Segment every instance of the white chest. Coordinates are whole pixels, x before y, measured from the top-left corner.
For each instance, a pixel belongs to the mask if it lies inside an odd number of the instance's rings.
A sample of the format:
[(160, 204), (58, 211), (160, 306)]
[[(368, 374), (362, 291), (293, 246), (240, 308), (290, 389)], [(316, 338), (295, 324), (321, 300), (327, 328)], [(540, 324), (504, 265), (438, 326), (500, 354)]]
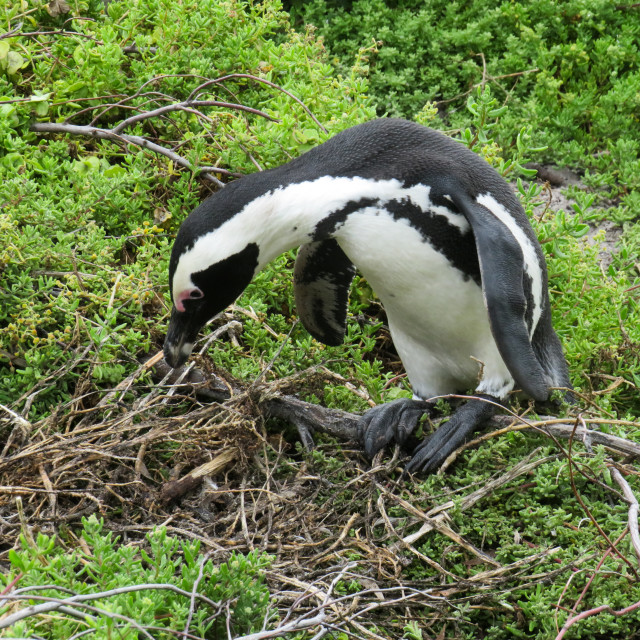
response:
[(392, 337), (416, 394), (424, 398), (479, 387), (485, 392), (497, 392), (510, 384), (511, 377), (499, 353), (491, 332), (481, 288), (457, 269), (406, 220), (396, 220), (383, 210), (371, 209), (350, 215), (335, 235), (342, 248), (368, 281), (382, 302), (387, 313)]

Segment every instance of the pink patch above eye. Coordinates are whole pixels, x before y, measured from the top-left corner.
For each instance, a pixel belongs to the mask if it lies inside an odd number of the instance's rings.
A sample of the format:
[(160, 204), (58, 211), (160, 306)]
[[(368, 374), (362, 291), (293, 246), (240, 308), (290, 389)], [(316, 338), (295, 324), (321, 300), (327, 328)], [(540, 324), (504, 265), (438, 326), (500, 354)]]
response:
[(203, 297), (202, 291), (197, 288), (193, 288), (182, 291), (178, 294), (175, 299), (175, 306), (180, 313), (185, 311), (184, 301), (190, 299), (198, 299)]

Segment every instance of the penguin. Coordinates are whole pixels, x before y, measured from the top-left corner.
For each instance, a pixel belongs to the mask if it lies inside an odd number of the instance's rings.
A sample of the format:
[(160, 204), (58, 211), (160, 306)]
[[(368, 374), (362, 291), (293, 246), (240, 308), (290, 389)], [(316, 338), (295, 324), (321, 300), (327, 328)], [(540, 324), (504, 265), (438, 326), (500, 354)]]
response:
[(283, 252), (299, 247), (294, 269), (295, 304), (302, 323), (314, 338), (332, 347), (341, 343), (345, 334), (349, 288), (357, 268), (377, 294), (386, 311), (391, 336), (415, 395), (373, 407), (361, 417), (358, 432), (365, 451), (370, 458), (390, 443), (406, 444), (421, 417), (433, 410), (434, 398), (474, 390), (473, 395), (438, 429), (415, 447), (405, 472), (430, 473), (504, 405), (515, 390), (535, 401), (547, 401), (553, 387), (570, 388), (568, 369), (559, 338), (552, 327), (546, 264), (538, 240), (520, 203), (508, 184), (485, 160), (446, 135), (408, 120), (381, 118), (349, 128), (286, 164), (233, 181), (201, 203), (182, 223), (171, 251), (169, 281), (173, 306), (164, 348), (165, 359), (173, 368), (182, 365), (189, 356), (201, 327), (234, 301), (263, 267)]

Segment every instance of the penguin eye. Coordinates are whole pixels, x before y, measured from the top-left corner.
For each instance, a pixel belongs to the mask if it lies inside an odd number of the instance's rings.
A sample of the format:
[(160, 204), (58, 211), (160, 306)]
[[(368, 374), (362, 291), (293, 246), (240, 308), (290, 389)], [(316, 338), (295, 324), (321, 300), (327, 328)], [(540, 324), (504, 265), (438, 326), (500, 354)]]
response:
[(183, 291), (178, 294), (175, 299), (175, 303), (176, 309), (180, 312), (185, 312), (185, 302), (198, 300), (203, 298), (204, 294), (202, 290), (198, 287), (194, 287)]

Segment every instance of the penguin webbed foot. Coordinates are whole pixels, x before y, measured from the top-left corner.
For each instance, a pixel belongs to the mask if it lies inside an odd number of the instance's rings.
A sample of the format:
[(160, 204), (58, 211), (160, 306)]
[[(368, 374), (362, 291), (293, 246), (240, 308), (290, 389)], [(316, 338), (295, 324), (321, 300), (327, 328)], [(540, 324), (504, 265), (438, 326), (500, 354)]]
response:
[(401, 398), (375, 407), (366, 412), (361, 418), (358, 424), (358, 434), (368, 457), (373, 458), (375, 454), (392, 441), (404, 446), (423, 415), (433, 410), (433, 404), (423, 401), (405, 398)]
[(439, 427), (436, 431), (417, 446), (413, 452), (413, 457), (405, 468), (404, 474), (426, 474), (437, 470), (451, 454), (466, 441), (476, 431), (500, 409), (500, 400), (491, 396), (479, 396), (470, 399), (453, 413), (450, 419)]

